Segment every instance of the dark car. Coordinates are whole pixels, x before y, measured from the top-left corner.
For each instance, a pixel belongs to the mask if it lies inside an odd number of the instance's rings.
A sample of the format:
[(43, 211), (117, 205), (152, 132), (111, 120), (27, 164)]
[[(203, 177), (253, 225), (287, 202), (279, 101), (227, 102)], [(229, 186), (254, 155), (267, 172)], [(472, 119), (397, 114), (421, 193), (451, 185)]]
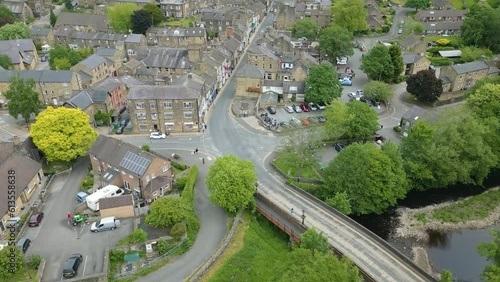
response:
[(276, 114), (276, 108), (274, 106), (270, 106), (268, 107), (267, 108), (268, 112), (271, 114)]
[(78, 253), (71, 255), (66, 261), (64, 265), (63, 274), (64, 277), (74, 277), (78, 274), (78, 270), (79, 266), (83, 260), (83, 256), (79, 253)]
[(375, 107), (379, 107), (380, 105), (380, 101), (377, 99), (371, 99), (371, 104)]
[(345, 147), (345, 145), (338, 143), (334, 144), (334, 146), (335, 150), (339, 152), (343, 150)]
[(21, 249), (23, 254), (26, 252), (31, 243), (31, 240), (27, 238), (21, 238), (16, 244), (19, 249)]
[(126, 127), (128, 125), (129, 121), (129, 120), (127, 117), (126, 119), (122, 119), (119, 124), (121, 128), (122, 127)]
[(42, 212), (37, 212), (32, 214), (29, 221), (29, 225), (30, 227), (39, 226), (44, 216), (44, 213)]
[(369, 98), (365, 97), (361, 97), (360, 100), (362, 102), (369, 104), (371, 104), (371, 100)]
[(117, 128), (116, 133), (117, 134), (123, 134), (124, 130), (125, 127), (123, 126), (121, 126)]

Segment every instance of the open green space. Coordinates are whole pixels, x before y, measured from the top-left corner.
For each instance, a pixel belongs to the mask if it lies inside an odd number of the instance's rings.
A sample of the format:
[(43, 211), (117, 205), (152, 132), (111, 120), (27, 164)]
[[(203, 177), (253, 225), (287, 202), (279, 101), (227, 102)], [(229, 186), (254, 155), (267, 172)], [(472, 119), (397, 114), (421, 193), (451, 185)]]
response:
[(450, 2), (456, 10), (460, 10), (464, 9), (464, 6), (463, 1), (465, 2), (466, 6), (466, 8), (469, 8), (478, 1), (470, 0), (450, 0)]
[[(269, 277), (274, 276), (274, 265), (283, 261), (289, 252), (287, 235), (281, 231), (271, 223), (259, 215), (257, 218), (250, 219), (250, 223), (244, 223), (238, 228), (244, 228), (243, 247), (225, 262), (213, 275), (209, 281), (230, 281), (235, 282), (240, 281), (253, 282), (269, 281)], [(231, 253), (231, 248), (238, 247), (239, 243), (234, 240), (226, 251)]]
[(187, 18), (179, 20), (171, 19), (170, 19), (160, 25), (164, 26), (168, 26), (187, 27), (194, 27), (194, 25), (196, 18), (194, 17), (190, 17), (192, 18)]
[(450, 41), (450, 44), (447, 46), (453, 46), (457, 47), (461, 46), (461, 38), (458, 36), (450, 36), (446, 37), (434, 35), (430, 36), (425, 36), (425, 40), (429, 42), (431, 41), (435, 41), (434, 42), (440, 39), (446, 39)]
[(320, 171), (320, 168), (318, 163), (315, 167), (309, 166), (305, 166), (302, 171), (301, 173), (300, 173), (284, 159), (279, 157), (274, 160), (274, 164), (281, 170), (285, 173), (291, 172), (288, 174), (293, 177), (299, 177), (315, 179), (320, 179), (317, 172), (315, 171)]

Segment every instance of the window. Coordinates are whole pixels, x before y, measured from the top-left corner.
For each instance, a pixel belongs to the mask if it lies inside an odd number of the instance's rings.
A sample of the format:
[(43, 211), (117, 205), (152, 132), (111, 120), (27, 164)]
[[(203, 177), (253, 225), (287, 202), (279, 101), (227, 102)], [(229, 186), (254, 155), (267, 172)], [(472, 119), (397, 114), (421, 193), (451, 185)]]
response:
[(164, 172), (168, 171), (168, 166), (166, 165), (165, 164), (162, 168), (162, 172)]
[(265, 64), (262, 64), (262, 69), (265, 69)]
[(459, 78), (461, 81), (463, 79), (463, 75), (460, 75)]
[(165, 130), (168, 131), (173, 131), (174, 129), (174, 123), (165, 123)]
[(43, 86), (46, 84), (42, 82), (41, 83), (40, 81), (40, 85)]
[(164, 115), (165, 119), (168, 120), (172, 120), (173, 118), (173, 112), (165, 112)]
[(156, 109), (156, 104), (155, 103), (151, 103), (150, 105), (150, 109)]
[(46, 95), (47, 95), (47, 91), (45, 90), (43, 90), (43, 94)]
[(139, 120), (145, 120), (146, 118), (146, 114), (144, 113), (136, 113), (136, 118)]
[(70, 91), (69, 90), (65, 90), (64, 93), (65, 95), (69, 95), (70, 93)]
[(273, 65), (272, 67), (272, 64), (269, 64), (269, 69), (272, 69)]
[(67, 83), (63, 83), (63, 86), (66, 87), (69, 85)]
[(260, 84), (258, 82), (256, 85), (257, 88), (260, 88)]
[(265, 62), (265, 57), (262, 57), (262, 61)]
[(140, 124), (139, 127), (139, 131), (143, 131), (141, 132), (146, 131), (147, 131), (147, 125), (145, 124)]
[(267, 79), (270, 80), (272, 79), (272, 74), (270, 73), (267, 74)]
[(148, 174), (146, 177), (146, 182), (149, 182), (150, 180), (150, 178)]
[(143, 102), (140, 102), (136, 103), (136, 109), (144, 109), (145, 107), (144, 108), (144, 103)]
[(172, 107), (172, 102), (164, 102), (163, 104), (163, 108), (166, 109), (171, 109)]
[(185, 129), (191, 130), (192, 128), (193, 130), (193, 123), (191, 122), (185, 122), (184, 125)]
[(191, 109), (192, 107), (192, 102), (184, 102), (183, 105), (184, 109)]
[(151, 113), (151, 119), (153, 120), (157, 120), (157, 113)]
[(192, 112), (184, 112), (184, 117), (185, 119), (189, 119), (193, 118), (193, 116)]

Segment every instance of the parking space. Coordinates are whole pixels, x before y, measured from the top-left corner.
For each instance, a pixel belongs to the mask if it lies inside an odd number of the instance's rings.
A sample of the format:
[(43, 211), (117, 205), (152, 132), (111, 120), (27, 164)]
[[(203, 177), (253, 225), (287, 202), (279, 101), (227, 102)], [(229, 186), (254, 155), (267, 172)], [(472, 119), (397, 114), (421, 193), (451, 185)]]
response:
[[(318, 123), (318, 116), (322, 116), (323, 114), (323, 110), (318, 110), (306, 112), (296, 113), (297, 112), (291, 113), (286, 112), (284, 105), (276, 108), (276, 114), (273, 115), (269, 114), (268, 116), (273, 119), (277, 119), (276, 120), (278, 124), (282, 122), (289, 126), (292, 119), (293, 118), (297, 119), (301, 124), (303, 120), (310, 118), (309, 119), (309, 123)], [(293, 127), (299, 127), (304, 125), (297, 125)], [(288, 106), (293, 104), (287, 104), (287, 106)], [(294, 104), (297, 105), (301, 103), (299, 103)], [(295, 123), (297, 122), (293, 122), (291, 123)]]

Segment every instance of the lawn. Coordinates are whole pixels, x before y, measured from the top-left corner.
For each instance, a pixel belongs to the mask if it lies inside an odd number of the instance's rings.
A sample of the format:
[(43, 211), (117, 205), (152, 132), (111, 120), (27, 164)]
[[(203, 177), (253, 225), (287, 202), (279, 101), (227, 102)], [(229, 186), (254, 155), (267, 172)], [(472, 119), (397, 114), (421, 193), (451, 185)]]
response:
[(320, 169), (318, 164), (315, 168), (308, 166), (304, 167), (302, 172), (300, 176), (297, 171), (293, 168), (282, 158), (277, 157), (274, 161), (274, 164), (285, 173), (288, 173), (290, 170), (290, 176), (294, 177), (298, 177), (299, 176), (305, 178), (318, 179), (320, 178), (316, 172), (315, 170), (316, 168), (319, 172)]
[(194, 25), (196, 18), (194, 17), (190, 17), (192, 18), (187, 18), (180, 20), (168, 20), (160, 25), (164, 26), (170, 26), (189, 27), (194, 27)]
[[(464, 8), (462, 0), (450, 0), (450, 2), (456, 10), (462, 10)], [(466, 6), (468, 8), (469, 8), (476, 2), (473, 0), (465, 0)]]
[[(247, 215), (244, 223), (240, 225), (233, 241), (228, 248), (225, 253), (235, 253), (229, 258), (225, 258), (223, 265), (218, 265), (218, 269), (208, 281), (227, 281), (236, 282), (240, 281), (251, 282), (269, 281), (270, 277), (274, 276), (274, 265), (283, 261), (289, 252), (287, 235), (280, 230), (271, 223), (258, 215), (258, 219), (250, 219)], [(244, 230), (243, 238), (241, 239), (240, 229)], [(234, 252), (235, 249), (240, 251)]]
[(447, 46), (453, 46), (457, 47), (461, 46), (461, 41), (460, 37), (456, 36), (450, 36), (446, 37), (434, 35), (432, 36), (425, 36), (425, 40), (430, 42), (431, 41), (436, 41), (439, 39), (446, 39), (450, 41), (450, 44)]

